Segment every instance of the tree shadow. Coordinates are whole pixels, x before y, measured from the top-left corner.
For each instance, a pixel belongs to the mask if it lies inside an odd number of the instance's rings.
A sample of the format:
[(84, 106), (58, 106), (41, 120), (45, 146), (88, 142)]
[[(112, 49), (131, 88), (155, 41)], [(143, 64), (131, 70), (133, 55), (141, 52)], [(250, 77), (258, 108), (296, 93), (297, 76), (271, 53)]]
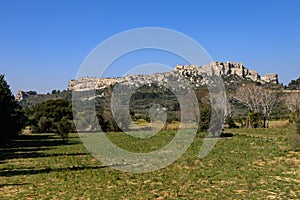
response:
[(18, 139), (10, 141), (9, 142), (0, 144), (0, 164), (4, 163), (7, 160), (17, 158), (30, 158), (47, 157), (64, 156), (87, 155), (89, 154), (87, 153), (65, 154), (46, 154), (42, 152), (41, 151), (56, 147), (68, 145), (73, 145), (78, 143), (80, 142), (68, 141), (64, 141), (57, 137), (57, 136), (49, 134), (41, 134), (37, 135), (21, 135)]
[(0, 177), (9, 177), (21, 175), (30, 175), (47, 173), (56, 172), (71, 171), (75, 171), (91, 169), (101, 169), (109, 167), (110, 166), (71, 166), (73, 167), (59, 168), (54, 168), (36, 169), (26, 169), (8, 170), (0, 170)]
[(13, 184), (0, 184), (0, 188), (10, 186), (22, 186), (30, 184), (31, 183), (15, 183)]
[[(72, 145), (80, 143), (80, 140), (76, 140), (77, 137), (72, 138), (67, 142), (62, 140), (55, 135), (47, 134), (40, 134), (38, 135), (22, 135), (17, 139), (4, 144), (0, 145), (0, 164), (4, 163), (11, 159), (28, 158), (50, 157), (69, 156), (80, 156), (91, 155), (87, 152), (69, 153), (45, 153), (45, 150), (56, 148), (67, 145)], [(100, 169), (109, 167), (111, 166), (100, 166), (75, 166), (55, 168), (50, 167), (42, 168), (37, 169), (35, 166), (22, 168), (22, 166), (17, 166), (19, 167), (14, 169), (12, 168), (4, 166), (0, 168), (0, 177), (9, 177), (21, 175), (30, 175), (48, 173), (54, 172), (75, 171), (93, 169)], [(0, 187), (11, 186), (19, 184), (2, 184)]]

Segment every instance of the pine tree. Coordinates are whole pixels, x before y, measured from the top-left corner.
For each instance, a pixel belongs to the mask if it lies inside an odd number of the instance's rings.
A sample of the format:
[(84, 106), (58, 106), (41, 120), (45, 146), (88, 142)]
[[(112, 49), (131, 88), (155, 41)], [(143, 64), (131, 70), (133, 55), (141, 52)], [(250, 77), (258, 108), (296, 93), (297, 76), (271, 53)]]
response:
[(9, 139), (13, 138), (17, 136), (21, 130), (24, 124), (25, 120), (25, 118), (20, 106), (18, 104), (15, 100), (14, 96), (12, 94), (8, 84), (7, 83), (4, 78), (4, 75), (0, 75), (0, 137), (1, 137), (0, 141), (5, 141)]

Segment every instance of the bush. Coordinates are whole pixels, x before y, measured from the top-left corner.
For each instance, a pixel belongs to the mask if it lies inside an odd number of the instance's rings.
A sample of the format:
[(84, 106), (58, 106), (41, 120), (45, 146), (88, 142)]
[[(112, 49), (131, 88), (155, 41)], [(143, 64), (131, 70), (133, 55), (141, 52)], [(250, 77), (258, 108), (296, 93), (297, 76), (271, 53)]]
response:
[(226, 119), (226, 124), (228, 128), (238, 128), (240, 127), (236, 125), (232, 117), (230, 116), (229, 115)]
[(247, 116), (245, 124), (246, 128), (259, 128), (263, 126), (261, 122), (262, 114), (255, 112), (249, 112)]

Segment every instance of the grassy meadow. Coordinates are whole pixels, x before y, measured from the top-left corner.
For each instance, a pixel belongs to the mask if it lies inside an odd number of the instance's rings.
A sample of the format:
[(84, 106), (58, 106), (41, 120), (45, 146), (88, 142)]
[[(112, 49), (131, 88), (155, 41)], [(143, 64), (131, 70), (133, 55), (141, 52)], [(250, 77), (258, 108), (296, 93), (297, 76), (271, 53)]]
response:
[[(207, 157), (203, 159), (198, 158), (199, 151), (203, 140), (202, 136), (197, 136), (187, 152), (177, 161), (163, 169), (149, 173), (137, 174), (121, 172), (104, 166), (90, 155), (82, 144), (77, 134), (71, 134), (68, 142), (64, 142), (57, 136), (50, 134), (41, 134), (23, 135), (17, 140), (0, 147), (0, 199), (300, 199), (300, 152), (295, 150), (292, 145), (293, 136), (293, 129), (287, 129), (269, 128), (271, 129), (239, 129), (225, 130), (233, 134), (233, 137), (226, 137), (219, 139), (217, 144)], [(173, 138), (175, 132), (170, 130), (159, 134), (142, 142), (121, 133), (107, 133), (108, 137), (116, 144), (125, 149), (135, 152), (148, 152), (160, 148)]]

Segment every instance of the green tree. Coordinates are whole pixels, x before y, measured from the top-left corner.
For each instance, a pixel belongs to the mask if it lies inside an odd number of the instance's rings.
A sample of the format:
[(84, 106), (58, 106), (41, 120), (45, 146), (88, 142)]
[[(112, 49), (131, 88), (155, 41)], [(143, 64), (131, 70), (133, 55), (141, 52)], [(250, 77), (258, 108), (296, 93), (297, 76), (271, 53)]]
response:
[(26, 119), (22, 110), (21, 109), (20, 105), (16, 102), (14, 97), (12, 94), (8, 84), (7, 83), (4, 78), (4, 75), (0, 75), (0, 133), (1, 141), (7, 140), (16, 137), (20, 132), (26, 121)]
[(207, 103), (201, 103), (199, 109), (200, 113), (199, 126), (199, 131), (203, 131), (207, 130), (210, 126), (211, 114), (212, 114), (211, 105)]
[(54, 122), (59, 122), (64, 116), (68, 118), (68, 119), (72, 119), (72, 108), (70, 102), (64, 99), (58, 99), (54, 100), (49, 100), (38, 105), (33, 108), (33, 116), (35, 119), (39, 119), (42, 117), (53, 119)]
[(298, 79), (294, 80), (293, 80), (288, 84), (288, 88), (292, 90), (299, 90), (300, 88), (300, 76)]
[(66, 140), (68, 136), (69, 132), (72, 132), (72, 124), (71, 124), (69, 119), (67, 117), (63, 117), (59, 123), (58, 124), (58, 133), (64, 141), (65, 140)]
[(46, 117), (41, 117), (38, 122), (37, 125), (37, 132), (42, 133), (47, 132), (45, 133), (53, 132), (54, 126), (53, 128), (54, 124), (53, 121), (50, 119)]
[(31, 124), (36, 131), (42, 133), (46, 132), (57, 133), (64, 139), (66, 139), (68, 135), (69, 132), (75, 132), (75, 126), (74, 126), (72, 121), (73, 117), (72, 107), (70, 102), (64, 99), (57, 99), (55, 100), (49, 100), (40, 104), (36, 105), (32, 110), (30, 116)]

